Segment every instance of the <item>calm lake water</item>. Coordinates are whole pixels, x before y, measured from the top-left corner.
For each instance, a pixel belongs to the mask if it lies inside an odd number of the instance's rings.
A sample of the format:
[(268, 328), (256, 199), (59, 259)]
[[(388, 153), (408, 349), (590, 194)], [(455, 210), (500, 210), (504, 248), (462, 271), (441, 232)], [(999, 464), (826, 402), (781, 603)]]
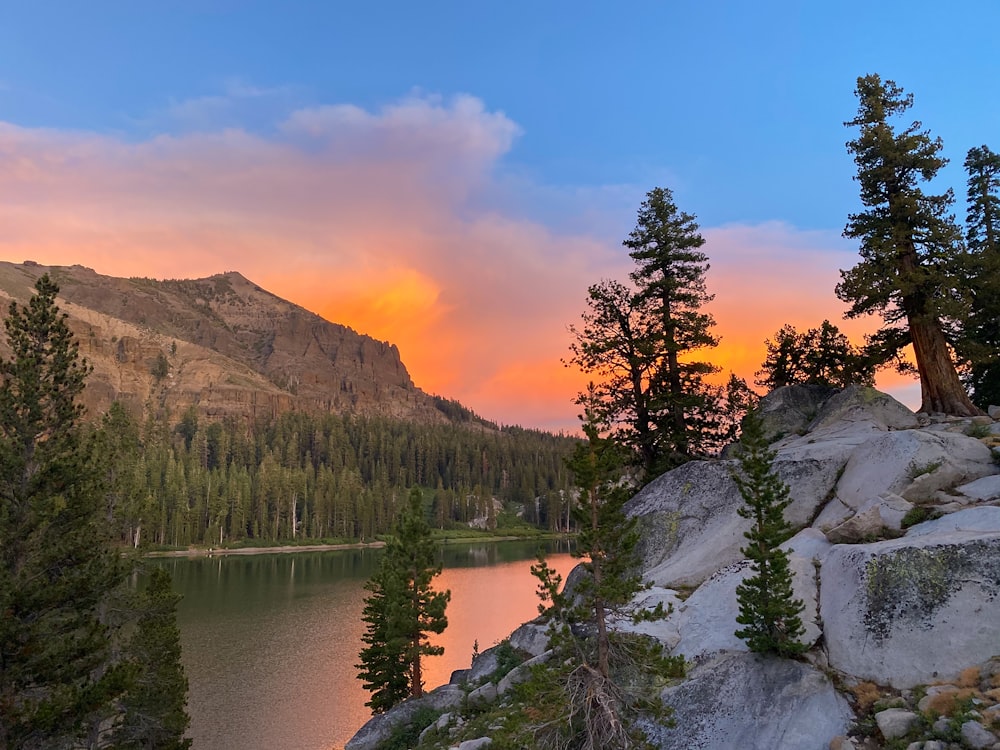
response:
[[(364, 626), (360, 619), (365, 591), (362, 586), (376, 568), (382, 550), (362, 549), (326, 552), (159, 560), (173, 575), (175, 589), (184, 596), (178, 611), (185, 666), (190, 684), (189, 707), (194, 750), (332, 750), (341, 747), (371, 715), (364, 703), (369, 698), (355, 674)], [(444, 545), (441, 552), (445, 570), (435, 581), (436, 588), (452, 590), (448, 629), (434, 641), (446, 648), (443, 656), (428, 659), (425, 672), (427, 689), (447, 682), (453, 670), (468, 668), (475, 640), (484, 651), (537, 613), (536, 581), (529, 572), (539, 545), (536, 541)], [(576, 562), (558, 543), (549, 543), (550, 564), (565, 576)]]

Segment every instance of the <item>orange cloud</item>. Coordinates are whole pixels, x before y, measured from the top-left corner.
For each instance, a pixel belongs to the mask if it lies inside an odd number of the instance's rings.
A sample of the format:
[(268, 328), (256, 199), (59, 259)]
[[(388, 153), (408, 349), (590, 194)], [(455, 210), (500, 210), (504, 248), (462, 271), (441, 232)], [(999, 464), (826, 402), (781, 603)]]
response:
[[(514, 183), (495, 174), (521, 129), (501, 112), (490, 112), (474, 97), (439, 98), (414, 96), (372, 113), (347, 104), (292, 111), (268, 137), (234, 129), (159, 136), (133, 143), (107, 135), (26, 128), (0, 123), (0, 256), (13, 261), (31, 259), (48, 264), (85, 264), (107, 274), (164, 278), (195, 277), (236, 269), (258, 284), (327, 318), (396, 344), (417, 386), (462, 401), (488, 418), (507, 423), (573, 429), (577, 410), (572, 400), (585, 378), (561, 366), (569, 342), (567, 328), (584, 309), (587, 286), (605, 277), (626, 278), (631, 262), (616, 241), (601, 234), (600, 219), (581, 207), (583, 231), (557, 230), (522, 215), (504, 195)], [(808, 327), (827, 317), (839, 323), (840, 307), (832, 293), (837, 268), (853, 261), (853, 251), (831, 233), (802, 232), (783, 224), (705, 229), (712, 269), (707, 276), (723, 345), (708, 357), (750, 379), (762, 360), (763, 341), (786, 322)], [(538, 196), (558, 191), (537, 185)]]

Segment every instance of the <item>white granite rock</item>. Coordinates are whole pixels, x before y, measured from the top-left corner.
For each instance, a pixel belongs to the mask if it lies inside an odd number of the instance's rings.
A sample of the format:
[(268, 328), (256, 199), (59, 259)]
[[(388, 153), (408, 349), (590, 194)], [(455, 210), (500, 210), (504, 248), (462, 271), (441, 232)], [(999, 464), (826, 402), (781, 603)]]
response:
[(919, 716), (914, 712), (900, 708), (891, 708), (875, 713), (875, 719), (881, 733), (886, 740), (893, 740), (904, 736), (915, 726), (919, 723)]
[(964, 665), (977, 663), (996, 651), (1000, 610), (1000, 534), (913, 528), (904, 538), (863, 545), (835, 545), (822, 562), (820, 610), (830, 666), (850, 676), (902, 688), (956, 678)]
[(846, 734), (854, 718), (848, 704), (836, 691), (828, 678), (812, 666), (796, 661), (745, 653), (725, 653), (694, 668), (684, 682), (663, 691), (663, 700), (675, 710), (675, 728), (646, 727), (653, 744), (662, 750), (747, 750), (751, 748), (794, 748), (798, 750), (827, 750), (833, 738)]
[(1000, 499), (1000, 475), (991, 475), (976, 480), (957, 487), (956, 491), (974, 500), (982, 502)]
[(737, 465), (732, 461), (692, 461), (659, 477), (645, 487), (626, 504), (626, 513), (638, 517), (642, 538), (639, 549), (645, 578), (660, 587), (696, 586), (721, 568), (741, 559), (740, 548), (744, 542), (743, 532), (749, 528), (749, 522), (739, 516), (737, 511), (743, 501), (729, 473)]
[(864, 502), (885, 492), (891, 492), (902, 496), (910, 502), (933, 499), (936, 491), (998, 472), (988, 448), (976, 439), (959, 434), (921, 430), (908, 430), (899, 432), (890, 432), (874, 438), (856, 449), (847, 463), (836, 490), (837, 498), (850, 508), (859, 509)]

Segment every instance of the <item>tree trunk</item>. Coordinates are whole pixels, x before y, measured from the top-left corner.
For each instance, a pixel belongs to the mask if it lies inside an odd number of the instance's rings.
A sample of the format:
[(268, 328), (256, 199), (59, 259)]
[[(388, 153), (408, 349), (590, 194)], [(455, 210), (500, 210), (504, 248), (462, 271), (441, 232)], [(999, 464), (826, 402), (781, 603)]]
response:
[(423, 691), (421, 661), (419, 650), (420, 646), (420, 641), (419, 637), (412, 642), (415, 655), (411, 664), (411, 697), (417, 698), (422, 697)]
[(907, 317), (921, 386), (921, 413), (940, 413), (958, 416), (973, 416), (984, 414), (971, 401), (959, 379), (951, 358), (945, 337), (937, 321), (928, 321), (919, 316)]

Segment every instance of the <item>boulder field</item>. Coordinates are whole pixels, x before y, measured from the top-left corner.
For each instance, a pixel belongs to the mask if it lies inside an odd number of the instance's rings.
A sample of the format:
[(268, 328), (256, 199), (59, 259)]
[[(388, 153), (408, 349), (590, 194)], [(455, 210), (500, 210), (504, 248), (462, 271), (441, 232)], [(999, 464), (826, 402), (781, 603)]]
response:
[[(646, 727), (653, 744), (663, 749), (762, 750), (814, 750), (885, 747), (887, 742), (911, 750), (958, 747), (1000, 748), (1000, 658), (1000, 577), (1000, 422), (990, 417), (957, 418), (914, 413), (887, 395), (863, 386), (837, 390), (791, 385), (764, 398), (761, 413), (776, 456), (773, 467), (791, 490), (786, 516), (797, 532), (787, 543), (797, 597), (803, 601), (808, 653), (798, 661), (753, 655), (738, 638), (736, 587), (750, 572), (740, 550), (750, 523), (736, 512), (743, 502), (730, 476), (737, 463), (729, 457), (688, 463), (652, 481), (627, 504), (626, 511), (640, 520), (642, 568), (651, 587), (640, 596), (651, 603), (673, 604), (668, 619), (633, 627), (656, 637), (688, 661), (687, 678), (663, 691), (663, 699), (675, 709), (676, 727)], [(505, 691), (485, 689), (485, 661), (462, 673), (431, 702), (455, 713), (469, 690), (499, 701)], [(347, 750), (372, 750), (413, 708), (375, 718), (347, 745)], [(536, 658), (545, 651), (545, 640), (536, 624), (517, 630), (511, 643)]]

